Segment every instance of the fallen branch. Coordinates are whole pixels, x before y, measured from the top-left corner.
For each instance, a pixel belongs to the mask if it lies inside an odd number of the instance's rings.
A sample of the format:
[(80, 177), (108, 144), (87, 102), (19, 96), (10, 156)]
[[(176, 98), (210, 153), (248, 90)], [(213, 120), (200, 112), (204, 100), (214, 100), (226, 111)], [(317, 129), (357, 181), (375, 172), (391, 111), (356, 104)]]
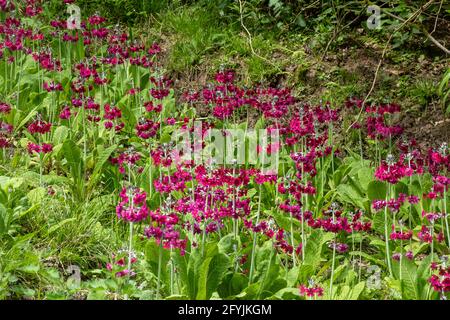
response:
[[(434, 30), (430, 33), (422, 26), (416, 25), (418, 24), (412, 24), (421, 30), (427, 37), (429, 40), (433, 42), (433, 43), (447, 54), (450, 54), (450, 50), (445, 47), (440, 43), (431, 35), (435, 30)], [(405, 22), (405, 20), (400, 17), (397, 16), (388, 12), (384, 12), (388, 15), (402, 22)]]

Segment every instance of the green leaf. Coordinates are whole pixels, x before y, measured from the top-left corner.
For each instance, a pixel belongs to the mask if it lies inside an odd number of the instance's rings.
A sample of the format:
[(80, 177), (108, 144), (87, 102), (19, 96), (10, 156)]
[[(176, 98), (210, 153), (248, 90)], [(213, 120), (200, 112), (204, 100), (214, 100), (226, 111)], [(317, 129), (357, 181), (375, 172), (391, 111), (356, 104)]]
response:
[(345, 202), (349, 203), (357, 207), (362, 208), (364, 207), (363, 199), (355, 188), (349, 185), (343, 184), (337, 186), (337, 192), (341, 200)]
[(87, 295), (87, 300), (105, 300), (107, 297), (106, 293), (106, 289), (100, 288), (96, 288), (98, 289), (90, 290), (88, 296)]
[(47, 193), (46, 189), (42, 187), (38, 187), (28, 192), (27, 196), (29, 200), (33, 205), (36, 204), (40, 204), (42, 200), (45, 196)]
[(35, 273), (39, 271), (40, 269), (39, 263), (35, 264), (27, 262), (25, 263), (27, 264), (23, 266), (18, 269), (20, 271), (27, 273)]
[(0, 203), (0, 236), (7, 233), (8, 229), (8, 221), (7, 210), (4, 206), (4, 205)]
[(402, 298), (409, 300), (416, 300), (420, 299), (420, 295), (417, 289), (417, 268), (415, 264), (411, 261), (407, 259), (403, 259), (401, 269), (402, 270), (401, 285)]
[(248, 283), (248, 278), (244, 275), (240, 273), (228, 272), (223, 278), (217, 290), (221, 298), (226, 299), (230, 297), (235, 296), (239, 294), (247, 287)]
[(314, 275), (314, 270), (313, 266), (306, 264), (302, 264), (299, 270), (298, 277), (298, 281), (301, 283), (307, 283), (310, 278)]
[(55, 225), (54, 225), (48, 229), (47, 234), (49, 235), (54, 232), (60, 228), (64, 225), (70, 222), (75, 221), (78, 219), (76, 218), (69, 218), (64, 220), (63, 220), (57, 224)]
[(90, 191), (101, 177), (101, 171), (104, 165), (107, 161), (111, 155), (116, 149), (118, 145), (113, 145), (105, 149), (101, 148), (98, 156), (96, 159), (96, 163), (92, 174), (89, 180), (88, 188)]
[(368, 184), (367, 193), (368, 197), (371, 201), (376, 200), (382, 200), (386, 198), (386, 191), (387, 191), (385, 183), (378, 181), (374, 180), (376, 181), (373, 181)]
[(351, 291), (350, 295), (349, 296), (349, 300), (358, 300), (361, 294), (364, 290), (365, 286), (365, 282), (363, 281), (355, 285)]
[(394, 188), (395, 192), (395, 197), (398, 198), (400, 193), (407, 194), (408, 194), (408, 187), (405, 183), (401, 182), (398, 182), (395, 186)]
[(297, 288), (293, 288), (287, 287), (289, 288), (283, 288), (275, 293), (274, 295), (269, 298), (269, 299), (290, 300), (299, 300), (300, 298), (299, 289)]
[(321, 258), (322, 248), (324, 244), (332, 239), (333, 235), (329, 233), (324, 234), (321, 230), (313, 230), (310, 235), (307, 243), (305, 249), (305, 259), (304, 263), (311, 266), (315, 269), (320, 264)]
[(83, 172), (84, 168), (84, 164), (79, 147), (71, 140), (66, 140), (63, 145), (62, 150), (63, 154), (67, 161), (67, 164), (70, 170), (71, 175), (73, 180), (73, 185), (72, 187), (75, 194), (78, 198), (82, 197), (84, 183)]
[(201, 300), (209, 299), (216, 290), (230, 264), (229, 258), (225, 254), (219, 253), (212, 257), (206, 258), (202, 264), (199, 271), (198, 289), (197, 298)]
[(63, 147), (62, 149), (65, 157), (70, 168), (79, 175), (80, 175), (82, 170), (83, 164), (81, 156), (81, 152), (78, 146), (71, 140), (68, 140), (64, 142)]
[(58, 126), (54, 132), (53, 139), (54, 144), (57, 145), (63, 143), (66, 138), (67, 138), (68, 134), (68, 128), (65, 126)]
[(348, 285), (344, 285), (343, 287), (342, 285), (339, 295), (338, 300), (348, 300), (348, 298), (350, 291), (350, 287)]
[(17, 131), (23, 126), (38, 113), (37, 112), (36, 110), (41, 106), (36, 106), (33, 110), (29, 112), (25, 118), (15, 127), (16, 132)]
[(306, 22), (302, 14), (300, 14), (297, 19), (296, 21), (297, 25), (303, 28), (306, 27)]
[(238, 235), (236, 239), (234, 233), (231, 233), (227, 235), (223, 237), (222, 237), (218, 243), (218, 246), (219, 252), (226, 254), (230, 254), (234, 253), (239, 249), (240, 245), (240, 239)]

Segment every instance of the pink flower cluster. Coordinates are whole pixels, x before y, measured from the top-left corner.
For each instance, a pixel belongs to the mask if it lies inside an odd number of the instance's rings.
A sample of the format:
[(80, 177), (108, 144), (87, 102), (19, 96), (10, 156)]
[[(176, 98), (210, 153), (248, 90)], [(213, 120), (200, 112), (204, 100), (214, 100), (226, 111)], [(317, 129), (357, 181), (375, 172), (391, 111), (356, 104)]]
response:
[(40, 145), (33, 143), (29, 142), (27, 146), (27, 149), (30, 154), (35, 153), (45, 153), (43, 154), (49, 153), (53, 151), (53, 147), (52, 145), (47, 143), (42, 143), (44, 144)]
[(116, 208), (116, 212), (119, 219), (122, 219), (128, 222), (138, 222), (143, 220), (149, 215), (149, 211), (146, 204), (146, 193), (136, 188), (128, 187), (130, 188), (123, 188), (120, 194), (121, 201)]
[(319, 297), (323, 296), (324, 291), (323, 288), (316, 284), (310, 284), (307, 286), (303, 284), (302, 283), (299, 287), (299, 291), (301, 296), (314, 297)]
[[(111, 263), (107, 263), (106, 265), (106, 269), (111, 272), (113, 272), (115, 277), (120, 278), (126, 276), (132, 277), (136, 274), (133, 270), (129, 270), (127, 267), (127, 261), (128, 257), (119, 257), (114, 254), (112, 256), (113, 262)], [(137, 261), (137, 257), (132, 256), (130, 260), (130, 265), (134, 265)]]
[(372, 203), (372, 207), (376, 212), (382, 210), (386, 207), (391, 211), (394, 212), (398, 212), (403, 204), (407, 201), (411, 204), (411, 205), (416, 204), (419, 202), (419, 198), (416, 196), (412, 195), (408, 196), (404, 194), (400, 193), (397, 199), (389, 199), (388, 201), (384, 200), (373, 200)]
[(435, 271), (435, 275), (434, 273), (428, 280), (431, 285), (435, 291), (442, 293), (450, 292), (450, 267), (445, 263), (441, 263), (439, 266), (436, 262), (431, 265), (431, 269)]

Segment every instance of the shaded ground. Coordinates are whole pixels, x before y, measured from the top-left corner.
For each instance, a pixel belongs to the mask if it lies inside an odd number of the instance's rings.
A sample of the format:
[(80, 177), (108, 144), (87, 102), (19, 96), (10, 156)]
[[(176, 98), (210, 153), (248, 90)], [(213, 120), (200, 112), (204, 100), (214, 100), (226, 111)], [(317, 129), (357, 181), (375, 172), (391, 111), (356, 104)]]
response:
[(419, 116), (416, 115), (412, 116), (404, 113), (400, 123), (404, 127), (406, 136), (415, 138), (422, 149), (434, 148), (438, 146), (443, 142), (450, 143), (450, 117), (444, 117), (442, 113), (442, 106), (435, 106), (428, 109)]

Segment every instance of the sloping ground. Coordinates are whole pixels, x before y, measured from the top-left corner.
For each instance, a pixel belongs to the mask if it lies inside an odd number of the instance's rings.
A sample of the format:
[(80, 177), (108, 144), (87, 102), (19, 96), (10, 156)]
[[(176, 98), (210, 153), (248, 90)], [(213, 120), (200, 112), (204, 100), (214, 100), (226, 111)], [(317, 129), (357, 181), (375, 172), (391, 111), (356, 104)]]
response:
[[(300, 101), (307, 103), (318, 103), (322, 101), (331, 101), (336, 106), (341, 106), (346, 99), (353, 96), (364, 98), (370, 89), (384, 46), (367, 40), (367, 36), (360, 31), (349, 36), (347, 43), (334, 48), (323, 55), (321, 47), (313, 50), (309, 46), (313, 38), (306, 38), (301, 42), (289, 41), (285, 39), (271, 39), (271, 47), (276, 49), (268, 51), (267, 55), (255, 56), (249, 49), (246, 36), (243, 32), (233, 35), (242, 42), (244, 51), (241, 55), (233, 52), (225, 45), (219, 46), (216, 50), (205, 52), (199, 61), (183, 69), (171, 70), (173, 77), (177, 79), (175, 86), (181, 89), (207, 85), (212, 73), (220, 68), (221, 62), (234, 68), (242, 82), (247, 83), (258, 82), (259, 77), (266, 77), (263, 82), (272, 86), (291, 86)], [(436, 94), (436, 89), (448, 65), (448, 59), (440, 59), (441, 52), (425, 51), (418, 48), (417, 52), (411, 49), (395, 50), (388, 53), (381, 66), (374, 89), (367, 102), (395, 102), (400, 104), (403, 110), (398, 121), (404, 128), (407, 136), (414, 137), (423, 148), (435, 147), (444, 141), (450, 141), (450, 118)], [(163, 33), (161, 37), (167, 60), (171, 60), (177, 50), (179, 36), (175, 33)], [(261, 64), (262, 73), (252, 65), (256, 61)], [(198, 110), (200, 116), (205, 115), (207, 110)], [(277, 66), (270, 65), (273, 61)]]
[[(187, 6), (154, 15), (145, 26), (138, 28), (140, 36), (158, 39), (165, 53), (165, 57), (161, 64), (167, 65), (171, 74), (176, 81), (175, 86), (181, 89), (204, 86), (221, 65), (235, 69), (241, 82), (246, 85), (257, 83), (273, 86), (290, 86), (302, 102), (317, 103), (321, 100), (330, 101), (337, 106), (341, 105), (348, 97), (353, 96), (364, 98), (370, 90), (377, 67), (387, 40), (385, 29), (381, 32), (368, 30), (357, 25), (340, 33), (331, 41), (333, 32), (317, 30), (291, 31), (253, 30), (249, 27), (249, 35), (238, 20), (222, 21), (200, 6)], [(388, 49), (378, 74), (376, 83), (368, 102), (395, 102), (400, 104), (405, 112), (405, 124), (409, 124), (411, 117), (420, 117), (423, 113), (434, 111), (441, 118), (445, 117), (436, 91), (438, 85), (449, 65), (449, 58), (422, 34), (417, 34), (399, 43), (395, 39), (388, 44)], [(438, 18), (436, 31), (432, 35), (446, 47), (450, 47), (449, 21)], [(433, 30), (431, 24), (428, 29)], [(405, 30), (405, 35), (410, 31)]]

